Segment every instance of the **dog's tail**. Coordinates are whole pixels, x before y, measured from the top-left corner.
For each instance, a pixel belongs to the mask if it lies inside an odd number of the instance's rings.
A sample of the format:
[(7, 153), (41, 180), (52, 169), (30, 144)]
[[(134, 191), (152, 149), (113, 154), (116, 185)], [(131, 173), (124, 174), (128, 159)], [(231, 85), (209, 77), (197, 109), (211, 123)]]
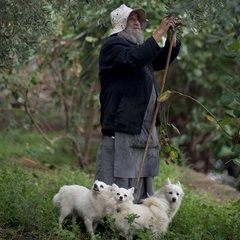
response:
[(54, 206), (55, 207), (60, 208), (59, 194), (60, 193), (58, 193), (54, 195), (52, 202)]

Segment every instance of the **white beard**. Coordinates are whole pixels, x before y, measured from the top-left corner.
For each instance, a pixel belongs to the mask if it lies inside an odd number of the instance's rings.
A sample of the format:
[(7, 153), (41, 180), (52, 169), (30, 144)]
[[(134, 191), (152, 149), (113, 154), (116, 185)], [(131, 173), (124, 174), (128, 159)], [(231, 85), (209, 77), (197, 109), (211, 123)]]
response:
[(118, 33), (118, 36), (122, 37), (131, 42), (139, 45), (143, 44), (144, 40), (143, 32), (141, 30), (139, 33), (135, 33), (135, 34), (130, 30), (128, 29), (126, 29)]

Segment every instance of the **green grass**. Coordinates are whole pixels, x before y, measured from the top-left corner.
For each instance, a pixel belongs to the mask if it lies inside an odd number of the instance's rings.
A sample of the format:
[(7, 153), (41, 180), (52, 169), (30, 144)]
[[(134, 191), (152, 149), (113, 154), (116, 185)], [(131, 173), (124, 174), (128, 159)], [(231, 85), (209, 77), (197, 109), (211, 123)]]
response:
[[(1, 148), (4, 151), (0, 151), (0, 162), (9, 161), (9, 159), (13, 161), (19, 161), (21, 157), (25, 157), (30, 159), (38, 163), (40, 163), (44, 166), (53, 168), (62, 166), (66, 164), (73, 165), (77, 166), (77, 158), (71, 151), (71, 147), (70, 143), (66, 140), (56, 142), (54, 146), (49, 145), (38, 132), (32, 131), (25, 131), (16, 129), (16, 130), (5, 131), (1, 132), (0, 137)], [(53, 138), (54, 136), (49, 135)]]
[[(69, 167), (64, 167), (60, 170), (56, 170), (47, 172), (45, 171), (24, 169), (16, 164), (11, 165), (7, 164), (7, 166), (2, 167), (0, 171), (0, 228), (7, 229), (7, 230), (11, 229), (26, 233), (31, 236), (38, 239), (49, 239), (60, 234), (58, 230), (58, 211), (52, 207), (52, 198), (62, 185), (67, 184), (79, 184), (90, 187), (92, 183), (92, 179), (90, 177), (80, 170), (73, 170)], [(1, 238), (1, 230), (0, 232), (0, 240)]]
[[(29, 239), (60, 239), (64, 240), (77, 239), (89, 239), (82, 224), (72, 227), (69, 220), (65, 222), (65, 230), (61, 232), (58, 229), (58, 218), (59, 214), (58, 210), (53, 208), (52, 203), (52, 198), (62, 185), (67, 184), (79, 184), (90, 187), (93, 181), (93, 175), (80, 170), (75, 163), (71, 154), (63, 153), (61, 146), (56, 147), (53, 153), (49, 152), (42, 141), (37, 134), (30, 133), (25, 135), (17, 132), (5, 136), (1, 135), (0, 141), (1, 145), (0, 166), (0, 239), (20, 239), (20, 237), (29, 237)], [(170, 225), (167, 233), (158, 239), (171, 240), (178, 239), (231, 240), (236, 240), (240, 239), (240, 201), (231, 200), (226, 203), (219, 203), (206, 194), (201, 194), (183, 185), (185, 195), (180, 209)], [(155, 188), (159, 189), (168, 176), (174, 182), (179, 180), (181, 183), (181, 171), (185, 171), (184, 168), (180, 169), (175, 164), (167, 165), (162, 161), (159, 176), (155, 178)], [(18, 164), (18, 157), (23, 155), (41, 163), (47, 163), (56, 167), (53, 170), (43, 171), (35, 169), (26, 169)], [(96, 239), (119, 239), (119, 235), (115, 230), (111, 221), (102, 221), (103, 231), (98, 234)], [(138, 239), (153, 239), (150, 231), (145, 233), (140, 233)], [(26, 147), (27, 142), (30, 144)]]

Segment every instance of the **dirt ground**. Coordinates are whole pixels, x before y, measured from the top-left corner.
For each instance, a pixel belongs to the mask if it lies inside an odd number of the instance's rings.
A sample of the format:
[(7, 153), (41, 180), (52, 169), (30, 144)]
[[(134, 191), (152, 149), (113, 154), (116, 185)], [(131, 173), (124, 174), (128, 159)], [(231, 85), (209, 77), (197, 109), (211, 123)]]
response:
[(182, 172), (181, 181), (187, 186), (201, 193), (207, 193), (214, 198), (215, 198), (216, 201), (221, 202), (226, 202), (233, 199), (234, 200), (240, 200), (240, 192), (238, 191), (234, 188), (228, 185), (223, 184), (216, 181), (212, 179), (205, 174), (201, 173), (192, 170), (189, 170)]

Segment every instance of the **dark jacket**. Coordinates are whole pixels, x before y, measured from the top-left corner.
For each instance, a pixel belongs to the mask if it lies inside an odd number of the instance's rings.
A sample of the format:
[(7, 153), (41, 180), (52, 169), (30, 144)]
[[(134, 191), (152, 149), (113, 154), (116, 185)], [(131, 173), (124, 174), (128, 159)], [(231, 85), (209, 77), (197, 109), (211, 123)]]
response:
[[(159, 46), (153, 37), (148, 38), (141, 46), (132, 43), (123, 38), (116, 35), (112, 35), (104, 43), (101, 49), (99, 60), (99, 75), (101, 87), (100, 97), (101, 109), (101, 121), (102, 131), (110, 130), (130, 133), (135, 134), (140, 134), (144, 116), (148, 104), (153, 84), (155, 85), (156, 92), (158, 92), (154, 75), (154, 71), (165, 69), (169, 46), (169, 42), (167, 39), (163, 49)], [(171, 62), (177, 57), (180, 46), (180, 41), (178, 41), (178, 46), (172, 50), (172, 53), (170, 61)], [(159, 118), (157, 122), (159, 125)]]

